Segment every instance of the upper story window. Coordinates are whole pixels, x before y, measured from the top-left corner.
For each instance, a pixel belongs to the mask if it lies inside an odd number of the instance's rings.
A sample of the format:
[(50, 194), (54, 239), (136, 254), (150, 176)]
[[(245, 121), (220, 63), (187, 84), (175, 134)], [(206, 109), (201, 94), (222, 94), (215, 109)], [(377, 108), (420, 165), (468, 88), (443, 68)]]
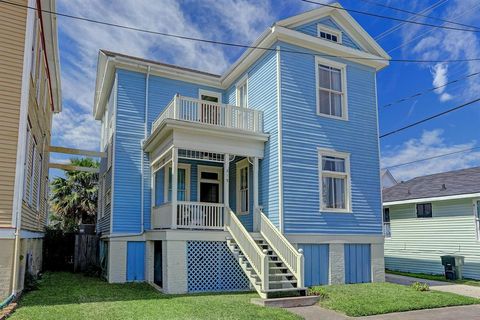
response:
[(333, 42), (338, 43), (342, 43), (342, 32), (338, 30), (319, 24), (317, 26), (317, 36), (323, 39)]
[(351, 207), (350, 202), (350, 185), (349, 181), (350, 177), (349, 155), (350, 154), (327, 150), (319, 150), (320, 166), (320, 176), (321, 210), (324, 211), (328, 211), (349, 212)]
[(383, 211), (383, 232), (385, 237), (387, 238), (391, 238), (391, 231), (390, 216), (390, 212), (389, 208), (384, 208)]
[(247, 78), (243, 78), (245, 79), (240, 80), (236, 87), (237, 105), (244, 108), (247, 108), (248, 104), (248, 85)]
[(317, 114), (323, 116), (347, 120), (346, 85), (346, 65), (331, 61), (316, 56), (316, 70), (317, 110)]
[(417, 218), (432, 218), (432, 204), (430, 203), (425, 203), (423, 204), (417, 204), (416, 207)]

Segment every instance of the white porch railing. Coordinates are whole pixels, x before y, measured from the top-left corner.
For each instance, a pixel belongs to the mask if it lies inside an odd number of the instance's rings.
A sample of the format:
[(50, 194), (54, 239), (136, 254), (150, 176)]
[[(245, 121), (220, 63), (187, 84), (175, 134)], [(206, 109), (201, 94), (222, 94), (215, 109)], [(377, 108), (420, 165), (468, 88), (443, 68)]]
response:
[(237, 129), (258, 133), (263, 133), (263, 112), (258, 110), (239, 107), (231, 105), (218, 103), (187, 97), (181, 96), (177, 94), (171, 101), (164, 110), (154, 122), (152, 128), (152, 132), (166, 119), (172, 119), (205, 124), (228, 128)]
[(291, 271), (297, 280), (297, 287), (302, 288), (304, 287), (304, 257), (301, 249), (297, 250), (273, 224), (263, 212), (259, 211), (261, 221), (260, 226), (260, 232), (283, 262), (284, 262)]
[[(224, 204), (195, 202), (179, 201), (177, 203), (177, 216), (176, 227), (183, 229), (219, 230), (224, 230), (224, 212), (225, 214)], [(172, 215), (172, 203), (166, 203), (162, 205), (152, 208), (152, 228), (163, 229), (172, 228), (173, 224)]]
[(263, 291), (267, 291), (269, 287), (269, 266), (268, 257), (265, 252), (263, 252), (243, 225), (236, 215), (231, 209), (227, 208), (228, 212), (228, 218), (227, 229), (234, 240), (248, 260), (250, 264), (260, 279)]
[(219, 229), (223, 230), (224, 226), (224, 204), (210, 203), (195, 202), (177, 201), (177, 228), (202, 229)]

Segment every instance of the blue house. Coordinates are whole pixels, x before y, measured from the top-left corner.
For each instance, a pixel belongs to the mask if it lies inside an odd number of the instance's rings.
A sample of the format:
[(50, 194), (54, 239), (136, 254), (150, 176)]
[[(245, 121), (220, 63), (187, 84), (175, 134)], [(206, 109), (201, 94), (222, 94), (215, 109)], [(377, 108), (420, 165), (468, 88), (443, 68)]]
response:
[(108, 154), (101, 164), (98, 229), (101, 239), (102, 264), (109, 282), (145, 281), (156, 285), (167, 293), (255, 290), (264, 298), (278, 291), (298, 291), (304, 295), (305, 288), (313, 285), (384, 281), (384, 266), (376, 91), (376, 72), (388, 65), (389, 57), (349, 14), (337, 3), (333, 8), (324, 7), (279, 21), (265, 31), (222, 76), (102, 50), (99, 54), (94, 113), (95, 118), (102, 122), (101, 148)]

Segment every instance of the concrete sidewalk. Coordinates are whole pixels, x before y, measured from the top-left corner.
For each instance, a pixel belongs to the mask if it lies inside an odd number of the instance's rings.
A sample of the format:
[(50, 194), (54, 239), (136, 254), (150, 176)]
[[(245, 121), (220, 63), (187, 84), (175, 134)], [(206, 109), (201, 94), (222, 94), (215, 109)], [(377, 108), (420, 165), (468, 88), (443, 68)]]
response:
[(475, 298), (480, 298), (480, 287), (478, 287), (448, 282), (429, 280), (411, 277), (391, 274), (386, 274), (386, 281), (392, 283), (403, 285), (410, 285), (415, 282), (428, 283), (431, 290), (447, 292)]
[(476, 320), (480, 320), (480, 305), (476, 305), (453, 307), (442, 308), (403, 312), (363, 317), (351, 317), (329, 310), (322, 308), (317, 305), (297, 308), (289, 308), (287, 310), (300, 316), (307, 320), (390, 320), (457, 320), (461, 319)]

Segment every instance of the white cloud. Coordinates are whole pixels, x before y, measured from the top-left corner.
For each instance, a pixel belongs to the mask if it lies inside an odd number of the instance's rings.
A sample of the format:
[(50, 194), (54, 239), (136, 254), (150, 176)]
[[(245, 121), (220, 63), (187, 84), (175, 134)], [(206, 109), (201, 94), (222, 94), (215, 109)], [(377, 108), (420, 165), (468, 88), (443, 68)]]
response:
[[(142, 33), (67, 18), (59, 16), (58, 23), (60, 38), (60, 51), (62, 66), (62, 87), (64, 111), (59, 115), (54, 117), (54, 140), (65, 146), (92, 149), (98, 148), (99, 126), (93, 119), (92, 112), (97, 57), (99, 49), (105, 49), (131, 55), (158, 60), (215, 73), (222, 73), (231, 63), (228, 47)], [(269, 3), (265, 0), (259, 2), (242, 0), (238, 1), (229, 0), (198, 2), (167, 0), (154, 4), (149, 0), (139, 1), (132, 0), (112, 2), (93, 0), (62, 0), (57, 2), (57, 10), (63, 13), (140, 28), (173, 34), (243, 43), (249, 43), (274, 21)], [(198, 15), (192, 5), (207, 10), (204, 15)], [(193, 12), (186, 12), (187, 7)]]
[[(443, 129), (435, 129), (437, 130), (424, 131), (420, 138), (413, 138), (403, 143), (402, 145), (388, 149), (382, 153), (381, 164), (383, 168), (431, 157), (476, 147), (477, 142), (473, 140), (467, 143), (457, 144), (447, 144), (443, 135)], [(392, 173), (398, 181), (408, 180), (414, 177), (430, 174), (449, 171), (474, 166), (480, 165), (480, 152), (466, 152), (415, 163), (390, 169)]]

